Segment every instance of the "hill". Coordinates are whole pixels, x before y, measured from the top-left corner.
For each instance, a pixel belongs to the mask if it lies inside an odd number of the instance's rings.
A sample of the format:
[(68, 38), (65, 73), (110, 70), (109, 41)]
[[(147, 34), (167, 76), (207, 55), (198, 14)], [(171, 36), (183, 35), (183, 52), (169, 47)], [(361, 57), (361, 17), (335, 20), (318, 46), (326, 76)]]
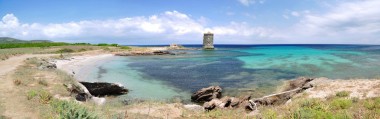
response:
[(53, 41), (45, 40), (28, 40), (30, 41), (26, 40), (22, 40), (9, 37), (0, 37), (0, 44), (9, 43), (34, 43), (38, 42), (36, 43), (41, 42), (51, 42)]

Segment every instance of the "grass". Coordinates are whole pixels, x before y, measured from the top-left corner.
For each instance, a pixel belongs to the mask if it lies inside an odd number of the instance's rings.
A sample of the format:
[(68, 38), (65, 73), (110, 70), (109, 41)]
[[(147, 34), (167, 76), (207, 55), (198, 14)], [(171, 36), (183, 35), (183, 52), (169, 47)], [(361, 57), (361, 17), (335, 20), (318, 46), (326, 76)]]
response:
[(31, 90), (27, 92), (27, 99), (30, 100), (37, 96), (38, 94), (38, 92), (34, 90)]
[(351, 92), (347, 91), (340, 91), (336, 93), (336, 96), (339, 97), (348, 97), (349, 96)]
[(38, 84), (45, 86), (48, 86), (48, 82), (47, 81), (43, 79), (39, 79), (38, 82)]
[(58, 95), (62, 97), (70, 97), (70, 94), (63, 85), (69, 83), (73, 84), (77, 83), (73, 77), (64, 72), (60, 70), (55, 69), (49, 70), (39, 70), (38, 66), (42, 59), (38, 58), (30, 58), (24, 62), (26, 63), (18, 67), (12, 77), (15, 81), (16, 78), (19, 84), (16, 88), (20, 89), (16, 94), (23, 94), (20, 96), (24, 101), (20, 102), (20, 104), (25, 105), (28, 110), (29, 108), (31, 112), (35, 112), (40, 114), (40, 118), (83, 118), (87, 117), (88, 119), (95, 118), (111, 118), (116, 115), (120, 114), (118, 110), (124, 108), (120, 101), (117, 104), (116, 101), (112, 104), (109, 102), (102, 106), (98, 106), (91, 102), (85, 102), (82, 104), (77, 104), (73, 101), (63, 102), (53, 98), (53, 95)]
[(352, 105), (352, 100), (348, 99), (345, 99), (340, 98), (332, 100), (332, 103), (331, 104), (333, 108), (338, 109), (347, 109), (351, 107)]
[(43, 47), (59, 46), (70, 45), (69, 43), (57, 42), (34, 42), (36, 43), (32, 42), (34, 43), (10, 43), (0, 44), (0, 49), (18, 48), (34, 47), (40, 47), (45, 48)]
[(61, 119), (97, 119), (99, 118), (96, 113), (95, 113), (91, 111), (86, 107), (75, 102), (71, 101), (53, 100), (50, 104), (54, 112), (57, 116), (55, 116)]
[(108, 52), (116, 52), (128, 50), (130, 50), (133, 48), (126, 46), (119, 46), (117, 47), (109, 45), (110, 46), (104, 46), (84, 45), (67, 45), (65, 46), (60, 46), (42, 47), (38, 47), (20, 48), (0, 49), (0, 61), (3, 60), (5, 60), (11, 57), (26, 54), (56, 54), (69, 53), (73, 53), (89, 51), (98, 50), (102, 50)]

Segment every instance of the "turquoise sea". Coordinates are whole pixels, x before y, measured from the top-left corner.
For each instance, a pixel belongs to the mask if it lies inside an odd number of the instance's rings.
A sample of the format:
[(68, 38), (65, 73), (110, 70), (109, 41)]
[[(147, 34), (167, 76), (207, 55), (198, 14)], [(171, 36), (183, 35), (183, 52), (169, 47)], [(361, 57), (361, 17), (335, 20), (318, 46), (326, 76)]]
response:
[[(129, 94), (121, 96), (124, 98), (137, 99), (169, 100), (173, 98), (181, 98), (187, 101), (190, 97), (191, 93), (201, 88), (213, 85), (220, 85), (224, 90), (224, 95), (229, 95), (234, 96), (244, 94), (249, 94), (254, 97), (258, 97), (267, 94), (272, 93), (282, 81), (296, 78), (301, 76), (316, 77), (325, 77), (333, 79), (372, 78), (380, 78), (380, 46), (372, 45), (216, 45), (216, 50), (197, 50), (175, 51), (176, 52), (187, 52), (187, 54), (181, 55), (159, 56), (141, 56), (115, 57), (100, 64), (91, 72), (88, 81), (100, 81), (120, 83), (131, 90)], [(201, 45), (185, 45), (185, 47), (201, 48)]]

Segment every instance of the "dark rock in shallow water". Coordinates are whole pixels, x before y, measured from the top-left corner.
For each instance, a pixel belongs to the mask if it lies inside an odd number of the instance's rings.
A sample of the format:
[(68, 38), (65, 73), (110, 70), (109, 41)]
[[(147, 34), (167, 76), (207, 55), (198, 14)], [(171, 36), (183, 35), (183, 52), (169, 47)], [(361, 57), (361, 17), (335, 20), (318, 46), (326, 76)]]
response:
[(75, 98), (77, 101), (86, 101), (88, 99), (88, 95), (85, 93), (80, 93), (76, 95)]
[(203, 88), (192, 94), (191, 99), (194, 102), (204, 102), (211, 101), (213, 99), (221, 98), (222, 94), (222, 88), (218, 86), (209, 86), (211, 87)]
[(130, 52), (126, 52), (114, 54), (117, 56), (142, 56), (157, 55), (175, 55), (182, 54), (186, 54), (186, 52), (174, 53), (169, 51), (163, 50), (160, 50), (156, 51), (146, 51)]
[(119, 95), (128, 93), (128, 89), (126, 89), (121, 85), (112, 83), (100, 82), (79, 82), (82, 84), (87, 88), (90, 93), (91, 94), (95, 96), (115, 95)]

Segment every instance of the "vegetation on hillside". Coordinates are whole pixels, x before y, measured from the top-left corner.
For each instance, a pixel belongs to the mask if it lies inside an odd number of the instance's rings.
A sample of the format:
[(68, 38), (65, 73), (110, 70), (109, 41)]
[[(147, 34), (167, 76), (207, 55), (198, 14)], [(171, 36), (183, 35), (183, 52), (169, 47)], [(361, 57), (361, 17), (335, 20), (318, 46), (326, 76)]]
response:
[(107, 52), (115, 52), (125, 50), (130, 50), (131, 48), (127, 46), (121, 46), (117, 44), (110, 44), (102, 43), (98, 44), (82, 43), (70, 43), (58, 42), (54, 42), (43, 40), (25, 41), (12, 38), (4, 37), (0, 37), (0, 61), (8, 59), (10, 57), (25, 54), (34, 54), (59, 53), (57, 54), (68, 53), (81, 52), (95, 50), (103, 50)]
[(0, 44), (5, 43), (29, 43), (44, 42), (51, 42), (53, 41), (45, 40), (29, 40), (31, 41), (17, 39), (8, 37), (0, 37)]

